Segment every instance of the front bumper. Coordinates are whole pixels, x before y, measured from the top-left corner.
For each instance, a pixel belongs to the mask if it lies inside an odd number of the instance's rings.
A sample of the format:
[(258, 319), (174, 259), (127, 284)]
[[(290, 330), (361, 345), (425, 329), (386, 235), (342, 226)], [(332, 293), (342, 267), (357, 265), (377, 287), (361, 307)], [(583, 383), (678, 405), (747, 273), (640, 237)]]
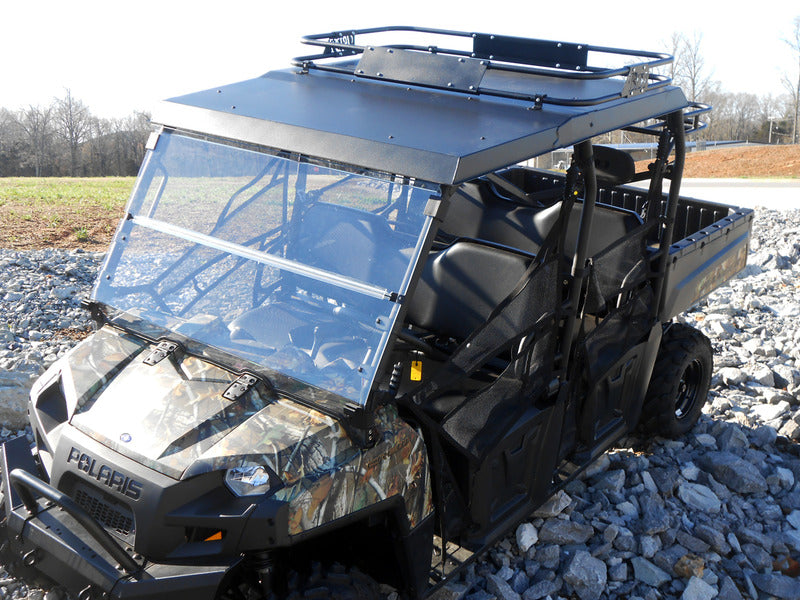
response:
[(113, 538), (84, 511), (61, 492), (40, 479), (26, 439), (21, 437), (0, 446), (0, 465), (4, 497), (0, 535), (4, 559), (12, 561), (22, 575), (42, 575), (85, 600), (96, 598), (144, 599), (169, 597), (173, 600), (214, 598), (223, 577), (240, 561), (240, 557), (220, 558), (213, 564), (160, 564), (145, 560)]

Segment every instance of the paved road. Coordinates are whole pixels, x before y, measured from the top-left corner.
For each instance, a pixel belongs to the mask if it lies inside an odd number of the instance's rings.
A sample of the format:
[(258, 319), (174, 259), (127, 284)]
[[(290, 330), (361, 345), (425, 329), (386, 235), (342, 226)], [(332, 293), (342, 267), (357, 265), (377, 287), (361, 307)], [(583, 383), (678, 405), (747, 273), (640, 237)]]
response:
[(758, 206), (775, 209), (800, 209), (800, 179), (788, 180), (748, 179), (684, 179), (681, 188), (681, 195), (714, 202), (719, 202), (733, 205), (753, 208)]

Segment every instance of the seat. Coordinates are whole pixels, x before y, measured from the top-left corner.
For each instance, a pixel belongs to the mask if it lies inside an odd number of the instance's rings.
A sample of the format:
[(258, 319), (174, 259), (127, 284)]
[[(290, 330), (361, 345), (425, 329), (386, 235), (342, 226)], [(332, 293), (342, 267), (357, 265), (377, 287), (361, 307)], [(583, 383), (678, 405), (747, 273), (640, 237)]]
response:
[(459, 241), (429, 258), (408, 307), (407, 320), (414, 325), (441, 335), (461, 340), (469, 336), (514, 289), (533, 260), (532, 256), (471, 241)]
[[(479, 239), (533, 254), (538, 254), (545, 240), (557, 221), (561, 207), (560, 201), (546, 208), (516, 204), (497, 196), (487, 181), (475, 180), (463, 184), (453, 196), (444, 221), (439, 229), (450, 237)], [(636, 213), (624, 209), (598, 204), (595, 210), (591, 237), (589, 241), (588, 256), (594, 256), (640, 225), (643, 221)], [(583, 204), (578, 200), (572, 207), (567, 227), (564, 247), (566, 257), (570, 262), (575, 249)]]

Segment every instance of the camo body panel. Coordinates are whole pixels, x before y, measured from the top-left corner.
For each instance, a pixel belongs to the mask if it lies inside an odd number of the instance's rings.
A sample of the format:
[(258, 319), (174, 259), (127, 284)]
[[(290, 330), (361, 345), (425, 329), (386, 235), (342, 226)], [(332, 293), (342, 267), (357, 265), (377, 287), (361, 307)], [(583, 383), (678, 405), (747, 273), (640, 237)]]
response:
[(410, 526), (414, 527), (433, 510), (426, 449), (421, 435), (399, 417), (395, 407), (387, 406), (377, 412), (380, 441), (373, 448), (349, 453), (348, 460), (309, 473), (277, 492), (274, 497), (289, 503), (289, 533), (294, 535), (351, 514), (392, 496), (400, 495), (404, 498), (406, 513)]
[(71, 399), (72, 425), (98, 441), (148, 467), (178, 479), (249, 464), (262, 464), (270, 468), (285, 484), (274, 497), (289, 504), (291, 535), (340, 518), (391, 496), (403, 495), (411, 527), (433, 511), (425, 445), (420, 435), (399, 417), (394, 406), (383, 407), (375, 413), (379, 443), (365, 451), (354, 445), (337, 419), (287, 398), (260, 383), (233, 402), (221, 396), (238, 375), (190, 355), (168, 356), (153, 366), (143, 363), (154, 346), (106, 326), (83, 342), (58, 363), (66, 396)]

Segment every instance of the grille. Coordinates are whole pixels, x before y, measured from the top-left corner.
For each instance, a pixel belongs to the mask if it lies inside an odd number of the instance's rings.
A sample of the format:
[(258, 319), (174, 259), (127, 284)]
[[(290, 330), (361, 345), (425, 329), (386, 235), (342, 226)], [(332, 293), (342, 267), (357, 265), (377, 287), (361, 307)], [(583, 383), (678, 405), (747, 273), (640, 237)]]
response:
[(109, 530), (127, 538), (135, 533), (135, 526), (132, 512), (124, 505), (110, 501), (100, 494), (80, 484), (74, 490), (74, 501), (93, 518)]

